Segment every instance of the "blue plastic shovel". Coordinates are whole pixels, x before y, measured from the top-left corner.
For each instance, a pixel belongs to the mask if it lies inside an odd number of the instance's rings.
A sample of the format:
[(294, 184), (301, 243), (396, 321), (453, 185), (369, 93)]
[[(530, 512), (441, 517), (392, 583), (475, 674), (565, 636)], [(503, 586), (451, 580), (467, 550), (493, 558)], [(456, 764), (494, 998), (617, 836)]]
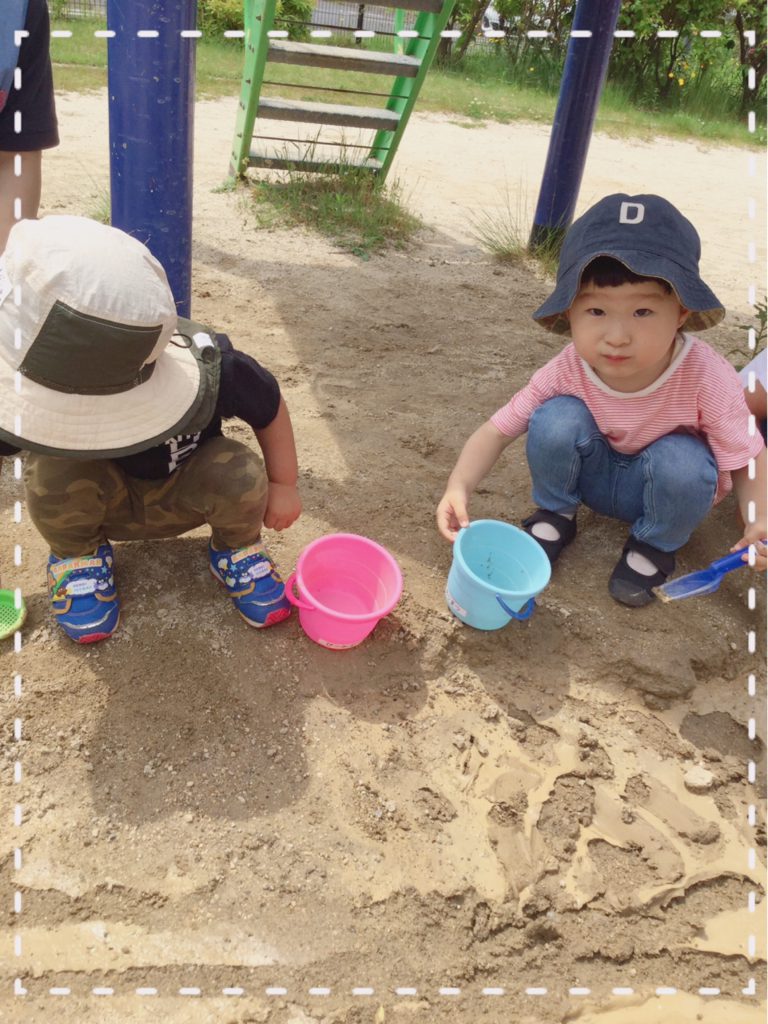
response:
[(735, 552), (713, 562), (705, 569), (688, 574), (654, 588), (654, 593), (664, 602), (708, 594), (716, 591), (725, 575), (732, 571), (745, 566), (749, 563), (742, 560), (743, 556), (748, 549), (743, 548)]

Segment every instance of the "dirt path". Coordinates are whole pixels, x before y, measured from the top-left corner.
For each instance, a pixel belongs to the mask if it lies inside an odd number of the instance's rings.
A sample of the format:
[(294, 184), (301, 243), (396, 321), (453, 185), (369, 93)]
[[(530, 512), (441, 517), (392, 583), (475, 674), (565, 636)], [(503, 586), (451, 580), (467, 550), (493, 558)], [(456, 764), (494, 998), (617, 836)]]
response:
[[(548, 285), (525, 270), (495, 268), (472, 240), (471, 213), (505, 203), (505, 185), (534, 199), (548, 140), (544, 129), (528, 125), (464, 127), (444, 117), (416, 117), (395, 170), (428, 227), (410, 251), (361, 262), (304, 231), (258, 231), (240, 195), (213, 190), (225, 176), (234, 104), (218, 100), (198, 106), (193, 311), (262, 360), (281, 380), (298, 434), (305, 514), (272, 548), (287, 571), (310, 539), (343, 529), (375, 537), (396, 555), (407, 579), (403, 603), (361, 648), (338, 655), (310, 644), (295, 621), (262, 635), (247, 631), (207, 576), (203, 530), (174, 541), (116, 547), (125, 621), (113, 641), (83, 651), (58, 636), (46, 610), (43, 544), (26, 521), (2, 531), (0, 564), (11, 567), (16, 543), (24, 553), (15, 577), (29, 599), (29, 622), (20, 653), (4, 649), (3, 821), (21, 804), (23, 823), (2, 833), (3, 948), (18, 950), (2, 967), (5, 994), (20, 977), (28, 995), (0, 1005), (17, 1021), (174, 1022), (377, 1024), (397, 1022), (645, 1022), (762, 1020), (764, 831), (748, 823), (758, 790), (747, 783), (747, 763), (754, 760), (763, 787), (764, 706), (747, 688), (764, 655), (747, 651), (747, 634), (764, 620), (764, 605), (747, 610), (748, 573), (733, 576), (715, 598), (634, 612), (614, 604), (605, 583), (623, 541), (621, 526), (586, 513), (578, 538), (530, 621), (487, 636), (460, 626), (446, 610), (442, 594), (451, 554), (433, 529), (433, 509), (462, 439), (558, 348), (527, 319)], [(734, 312), (708, 339), (724, 353), (744, 343), (737, 325), (747, 319), (748, 242), (763, 235), (764, 210), (750, 223), (746, 198), (763, 194), (764, 160), (750, 179), (747, 152), (675, 142), (631, 143), (596, 136), (583, 184), (581, 209), (608, 191), (658, 191), (679, 204), (703, 234), (703, 275)], [(107, 182), (106, 98), (66, 95), (59, 100), (64, 144), (45, 159), (45, 211), (93, 213)], [(523, 448), (515, 446), (478, 495), (472, 513), (517, 521), (530, 506)], [(731, 502), (718, 508), (681, 555), (682, 571), (719, 556), (735, 535)], [(19, 484), (5, 473), (1, 506), (8, 525)], [(697, 765), (711, 773), (702, 792), (688, 790), (685, 775)]]

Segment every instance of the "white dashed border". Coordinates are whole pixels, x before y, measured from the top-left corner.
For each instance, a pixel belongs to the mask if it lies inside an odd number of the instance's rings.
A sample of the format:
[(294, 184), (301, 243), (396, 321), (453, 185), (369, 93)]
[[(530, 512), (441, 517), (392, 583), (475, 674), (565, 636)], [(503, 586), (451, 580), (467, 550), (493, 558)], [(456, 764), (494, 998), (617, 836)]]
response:
[[(201, 997), (205, 998), (238, 997), (300, 998), (306, 995), (319, 998), (330, 997), (334, 991), (327, 987), (313, 987), (301, 992), (292, 992), (283, 986), (272, 986), (250, 991), (238, 986), (207, 991), (195, 986), (186, 986), (171, 990), (162, 991), (155, 987), (140, 987), (120, 992), (111, 987), (97, 986), (78, 994), (67, 986), (54, 986), (47, 989), (50, 996), (90, 995), (98, 997), (135, 995), (139, 997)], [(363, 998), (390, 996), (394, 995), (400, 998), (429, 998), (435, 995), (446, 998), (454, 998), (476, 994), (475, 990), (444, 986), (436, 990), (419, 990), (414, 987), (397, 987), (393, 989), (377, 990), (373, 987), (361, 986), (335, 993), (340, 997), (347, 995)], [(691, 992), (671, 986), (658, 986), (643, 993), (629, 987), (618, 986), (610, 988), (610, 994), (617, 997), (630, 997), (636, 995), (667, 997), (682, 994), (698, 995), (704, 997), (716, 997), (722, 994), (718, 987), (701, 987)], [(529, 997), (547, 997), (550, 993), (547, 987), (527, 987), (523, 989), (509, 989), (502, 987), (484, 987), (479, 992), (480, 996), (499, 997), (524, 994)], [(567, 989), (568, 995), (575, 998), (593, 995), (603, 996), (607, 994), (585, 987), (574, 986)], [(743, 996), (756, 996), (755, 979), (751, 978), (748, 986), (742, 989)], [(15, 980), (14, 995), (23, 996), (28, 994), (20, 979)]]
[[(186, 997), (242, 997), (249, 995), (244, 988), (235, 986), (205, 993), (198, 987), (183, 987), (165, 994)], [(23, 683), (21, 674), (13, 673), (15, 706), (20, 710), (14, 718), (13, 738), (19, 746), (24, 738), (22, 713)], [(13, 910), (15, 917), (14, 956), (22, 957), (21, 917), (23, 902), (20, 888), (14, 891)], [(749, 266), (748, 304), (755, 308), (757, 295), (756, 284), (753, 279), (756, 260), (756, 241), (748, 242), (747, 258)], [(13, 769), (13, 785), (21, 785), (23, 776), (20, 745)], [(456, 998), (470, 991), (444, 985), (437, 992), (443, 998)], [(23, 860), (22, 842), (19, 837), (13, 856), (14, 873), (21, 872)], [(286, 987), (271, 986), (257, 992), (270, 997), (285, 997), (290, 993)], [(418, 988), (398, 987), (386, 992), (402, 998), (419, 996)], [(131, 993), (116, 993), (114, 987), (92, 987), (88, 995), (103, 997)], [(504, 987), (484, 987), (480, 994), (490, 997), (502, 997), (512, 992)], [(753, 189), (757, 173), (757, 159), (752, 153), (749, 157), (749, 190)], [(519, 991), (530, 997), (547, 997), (548, 988), (531, 986)], [(367, 998), (377, 994), (373, 987), (361, 986), (351, 989), (350, 995)], [(618, 985), (610, 990), (613, 997), (635, 996), (635, 988)], [(160, 991), (154, 987), (136, 987), (132, 993), (139, 997), (160, 996)], [(20, 831), (23, 821), (23, 805), (19, 802), (14, 802), (14, 828)], [(658, 986), (651, 994), (661, 997), (677, 995), (679, 989), (671, 986)], [(755, 740), (758, 703), (747, 723), (749, 740)], [(310, 997), (327, 997), (333, 993), (330, 987), (313, 987), (306, 991)], [(750, 672), (746, 683), (749, 698), (757, 698), (756, 675)], [(745, 769), (748, 783), (753, 787), (756, 780), (756, 763), (750, 759)], [(750, 929), (747, 939), (747, 955), (754, 959), (757, 935)], [(593, 993), (588, 987), (570, 987), (567, 994), (576, 999)], [(54, 987), (48, 989), (50, 997), (73, 995), (71, 987)], [(700, 987), (695, 994), (705, 997), (721, 996), (720, 988)], [(749, 221), (756, 221), (757, 201), (750, 194), (747, 204)], [(747, 651), (752, 655), (756, 650), (756, 630), (750, 629), (747, 635)], [(748, 984), (741, 989), (744, 996), (756, 996), (756, 978), (750, 977)], [(748, 824), (755, 830), (757, 825), (756, 804), (750, 803), (748, 809)], [(22, 979), (17, 977), (14, 983), (14, 997), (28, 995)], [(747, 113), (747, 129), (753, 135), (756, 130), (756, 112), (752, 110)], [(525, 33), (530, 40), (550, 38), (551, 32), (533, 30)], [(698, 33), (701, 39), (721, 38), (721, 30), (703, 30)], [(20, 654), (23, 642), (22, 630), (14, 633), (14, 654)], [(756, 589), (750, 586), (747, 601), (749, 610), (754, 612), (756, 605)], [(748, 869), (754, 871), (756, 864), (756, 851), (754, 845), (748, 849)], [(14, 164), (14, 177), (21, 177), (23, 156), (16, 153)], [(51, 38), (64, 39), (73, 37), (70, 30), (51, 30)], [(14, 524), (22, 522), (22, 502), (14, 501)], [(117, 34), (110, 30), (94, 30), (94, 38), (112, 39)], [(757, 906), (755, 890), (748, 893), (748, 912), (754, 914)], [(14, 479), (20, 481), (22, 474), (22, 459), (14, 457)], [(183, 38), (203, 38), (200, 30), (183, 30), (178, 34)], [(141, 30), (136, 33), (139, 38), (159, 38), (157, 30)], [(482, 34), (487, 38), (503, 38), (506, 32), (486, 29)], [(615, 30), (614, 38), (636, 38), (632, 30)], [(592, 31), (576, 30), (569, 33), (572, 38), (591, 38)], [(677, 38), (678, 31), (658, 30), (656, 38)], [(14, 565), (21, 566), (22, 545), (14, 545)], [(289, 33), (283, 29), (268, 32), (269, 38), (287, 38)], [(309, 34), (314, 38), (328, 38), (332, 33), (327, 30), (314, 30)], [(755, 69), (748, 70), (748, 87), (754, 91), (756, 84)], [(223, 32), (224, 38), (244, 38), (244, 30)], [(457, 39), (462, 34), (455, 29), (441, 32), (443, 38)], [(357, 30), (353, 35), (362, 38), (375, 38), (375, 31)], [(401, 30), (395, 34), (404, 40), (418, 35), (412, 30)], [(14, 199), (14, 218), (21, 219), (21, 198)], [(749, 350), (757, 348), (755, 330), (749, 329)], [(14, 36), (17, 46), (29, 35), (27, 31), (17, 31)], [(748, 31), (744, 33), (751, 47), (756, 45), (756, 32)], [(19, 134), (22, 129), (21, 116), (18, 112), (14, 120), (14, 131)], [(21, 90), (21, 70), (15, 68), (14, 87)], [(751, 502), (748, 517), (750, 523), (755, 523), (755, 506)], [(752, 458), (749, 465), (749, 477), (754, 480), (756, 462)], [(21, 290), (18, 285), (14, 302), (21, 305)], [(747, 387), (754, 392), (755, 382), (752, 374)], [(750, 418), (750, 431), (755, 432), (754, 416)], [(21, 422), (17, 416), (16, 429), (21, 434)], [(15, 387), (20, 390), (20, 379), (17, 373)], [(18, 336), (15, 341), (17, 349), (22, 343)], [(16, 589), (17, 602), (22, 593)]]
[[(752, 192), (757, 176), (757, 160), (754, 154), (750, 154), (748, 162), (748, 185), (747, 216), (753, 227), (756, 220), (757, 202)], [(747, 246), (748, 282), (747, 296), (749, 305), (755, 308), (757, 299), (756, 283), (753, 276), (756, 262), (756, 240), (750, 239)], [(756, 734), (756, 718), (760, 702), (756, 698), (752, 715), (748, 718), (748, 738), (754, 741)], [(757, 943), (755, 927), (750, 924), (747, 936), (747, 953), (750, 958), (754, 957)], [(750, 803), (748, 807), (748, 824), (752, 830), (753, 842), (757, 826), (756, 803)], [(756, 766), (754, 760), (748, 760), (747, 767), (747, 783), (754, 788), (756, 781)], [(756, 630), (750, 629), (747, 635), (747, 649), (750, 656), (756, 653)], [(757, 698), (756, 679), (754, 673), (748, 673), (747, 692), (749, 697)], [(754, 613), (756, 606), (756, 587), (748, 587), (747, 608)], [(752, 134), (756, 131), (756, 111), (750, 110), (747, 115), (747, 130)], [(748, 894), (748, 911), (750, 915), (756, 913), (756, 894), (753, 889)], [(748, 868), (753, 871), (756, 864), (756, 850), (753, 844), (748, 851)], [(748, 343), (751, 353), (756, 350), (756, 333), (753, 327), (748, 330)], [(755, 69), (749, 68), (747, 82), (749, 90), (754, 90), (756, 86)], [(755, 502), (749, 502), (747, 519), (751, 525), (756, 521)], [(744, 33), (750, 46), (756, 46), (756, 32), (750, 31)], [(754, 480), (756, 472), (755, 459), (750, 459), (748, 472), (749, 478)], [(749, 392), (755, 393), (755, 375), (751, 372), (748, 383)], [(756, 429), (755, 417), (750, 414), (749, 433), (754, 433)], [(750, 547), (750, 564), (754, 565), (755, 549)], [(750, 978), (750, 985), (754, 991), (755, 979)]]

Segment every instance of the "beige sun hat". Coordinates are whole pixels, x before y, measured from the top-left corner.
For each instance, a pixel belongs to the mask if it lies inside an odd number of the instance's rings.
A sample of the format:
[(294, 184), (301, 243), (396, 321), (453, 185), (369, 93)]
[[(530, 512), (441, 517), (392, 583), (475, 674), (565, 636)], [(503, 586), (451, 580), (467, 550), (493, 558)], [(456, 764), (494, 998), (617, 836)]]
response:
[(142, 243), (118, 229), (76, 216), (50, 216), (37, 221), (19, 221), (11, 230), (4, 255), (0, 259), (0, 439), (23, 448), (50, 454), (108, 458), (135, 453), (183, 432), (203, 405), (210, 406), (210, 383), (192, 338), (177, 336), (177, 309), (163, 268)]

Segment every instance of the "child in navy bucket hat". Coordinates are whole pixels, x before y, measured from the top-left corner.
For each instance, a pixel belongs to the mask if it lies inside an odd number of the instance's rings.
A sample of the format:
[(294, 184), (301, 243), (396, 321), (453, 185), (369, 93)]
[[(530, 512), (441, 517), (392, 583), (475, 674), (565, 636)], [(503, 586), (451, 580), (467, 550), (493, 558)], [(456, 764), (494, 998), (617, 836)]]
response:
[(450, 541), (468, 522), (469, 498), (509, 444), (524, 433), (536, 509), (522, 523), (554, 562), (576, 536), (579, 505), (630, 524), (629, 535), (609, 581), (609, 593), (627, 606), (645, 606), (675, 567), (675, 555), (716, 502), (734, 489), (742, 521), (733, 551), (754, 545), (756, 567), (766, 569), (766, 449), (759, 432), (752, 430), (741, 382), (733, 366), (694, 334), (720, 323), (726, 310), (699, 275), (700, 239), (694, 227), (670, 202), (658, 196), (614, 194), (601, 200), (571, 225), (562, 247), (555, 289), (532, 317), (549, 332), (570, 336), (570, 343), (468, 439), (460, 455), (436, 512), (439, 531)]

